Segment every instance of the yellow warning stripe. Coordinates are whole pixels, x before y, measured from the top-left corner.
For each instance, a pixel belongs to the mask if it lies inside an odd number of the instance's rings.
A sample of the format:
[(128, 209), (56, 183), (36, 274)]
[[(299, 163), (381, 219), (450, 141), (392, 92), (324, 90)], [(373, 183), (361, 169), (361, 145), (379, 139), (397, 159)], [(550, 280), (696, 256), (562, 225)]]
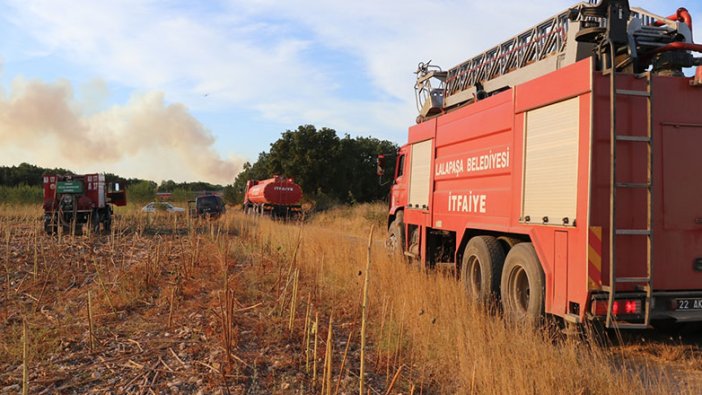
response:
[(588, 261), (588, 278), (589, 288), (597, 290), (601, 289), (602, 279), (602, 227), (591, 226), (589, 229)]

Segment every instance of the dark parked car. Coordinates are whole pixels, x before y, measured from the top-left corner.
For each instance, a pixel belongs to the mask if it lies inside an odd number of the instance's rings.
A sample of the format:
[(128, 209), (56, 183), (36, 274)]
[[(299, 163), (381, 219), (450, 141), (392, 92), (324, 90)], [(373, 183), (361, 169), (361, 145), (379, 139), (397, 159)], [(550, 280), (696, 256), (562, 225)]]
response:
[(226, 212), (226, 206), (224, 201), (220, 196), (214, 195), (205, 195), (199, 196), (194, 201), (190, 201), (189, 204), (190, 212), (193, 217), (214, 218), (218, 217)]

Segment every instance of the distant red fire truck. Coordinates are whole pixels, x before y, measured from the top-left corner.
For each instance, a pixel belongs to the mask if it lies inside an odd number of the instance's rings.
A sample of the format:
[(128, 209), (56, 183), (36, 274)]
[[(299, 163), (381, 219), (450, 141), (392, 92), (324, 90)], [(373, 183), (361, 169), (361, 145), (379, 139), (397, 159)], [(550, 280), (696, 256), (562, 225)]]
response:
[(98, 232), (101, 224), (105, 231), (109, 232), (111, 228), (112, 216), (112, 205), (121, 206), (126, 205), (126, 192), (119, 189), (119, 184), (110, 184), (106, 182), (104, 174), (70, 175), (44, 174), (43, 179), (43, 186), (44, 198), (43, 202), (44, 216), (44, 228), (47, 234), (55, 234), (60, 226), (64, 233), (81, 233), (83, 224), (90, 224), (94, 233)]
[(247, 181), (243, 206), (245, 212), (250, 213), (264, 215), (268, 215), (275, 218), (295, 218), (301, 215), (302, 209), (300, 202), (303, 194), (301, 187), (293, 181), (293, 179), (280, 176), (274, 176), (273, 178), (262, 180), (251, 180)]
[[(445, 264), (453, 266), (471, 298), (481, 301), (499, 299), (507, 318), (533, 323), (548, 314), (575, 324), (593, 320), (615, 328), (635, 328), (702, 321), (702, 183), (698, 170), (702, 136), (702, 58), (694, 56), (702, 47), (692, 42), (692, 21), (684, 8), (666, 18), (629, 6), (628, 1), (604, 0), (595, 5), (582, 3), (447, 71), (428, 64), (420, 64), (416, 86), (420, 113), (417, 125), (409, 128), (408, 143), (399, 149), (390, 200), (388, 245), (427, 268)], [(684, 70), (698, 65), (695, 77), (684, 77)]]

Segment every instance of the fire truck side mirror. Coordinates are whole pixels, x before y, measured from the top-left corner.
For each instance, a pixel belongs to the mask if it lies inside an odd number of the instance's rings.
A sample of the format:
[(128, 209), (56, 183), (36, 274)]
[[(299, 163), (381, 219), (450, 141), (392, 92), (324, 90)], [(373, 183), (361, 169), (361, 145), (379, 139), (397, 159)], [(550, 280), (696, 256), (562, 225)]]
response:
[(385, 158), (383, 154), (381, 154), (377, 156), (377, 169), (376, 171), (378, 176), (381, 177), (384, 175), (385, 169), (384, 171), (385, 163)]

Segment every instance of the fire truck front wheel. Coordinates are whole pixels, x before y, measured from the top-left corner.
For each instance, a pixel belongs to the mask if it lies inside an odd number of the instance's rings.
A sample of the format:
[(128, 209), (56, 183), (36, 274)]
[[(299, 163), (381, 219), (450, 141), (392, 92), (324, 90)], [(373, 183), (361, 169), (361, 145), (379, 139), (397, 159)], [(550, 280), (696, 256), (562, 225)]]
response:
[(44, 218), (44, 226), (45, 232), (49, 235), (53, 235), (57, 233), (58, 223), (58, 218), (51, 214), (46, 214)]
[(505, 316), (508, 321), (517, 322), (522, 322), (535, 325), (540, 321), (544, 313), (544, 305), (545, 283), (543, 271), (535, 251), (531, 243), (520, 243), (511, 248), (506, 258), (501, 281), (501, 298)]
[(463, 255), (461, 269), (461, 278), (468, 297), (480, 303), (488, 303), (494, 298), (499, 298), (499, 294), (500, 278), (505, 258), (504, 252), (497, 239), (490, 236), (474, 236), (467, 244)]
[(397, 253), (402, 254), (405, 244), (404, 230), (403, 215), (403, 211), (398, 211), (395, 218), (388, 228), (388, 235), (386, 241), (386, 247), (389, 253), (393, 254)]

